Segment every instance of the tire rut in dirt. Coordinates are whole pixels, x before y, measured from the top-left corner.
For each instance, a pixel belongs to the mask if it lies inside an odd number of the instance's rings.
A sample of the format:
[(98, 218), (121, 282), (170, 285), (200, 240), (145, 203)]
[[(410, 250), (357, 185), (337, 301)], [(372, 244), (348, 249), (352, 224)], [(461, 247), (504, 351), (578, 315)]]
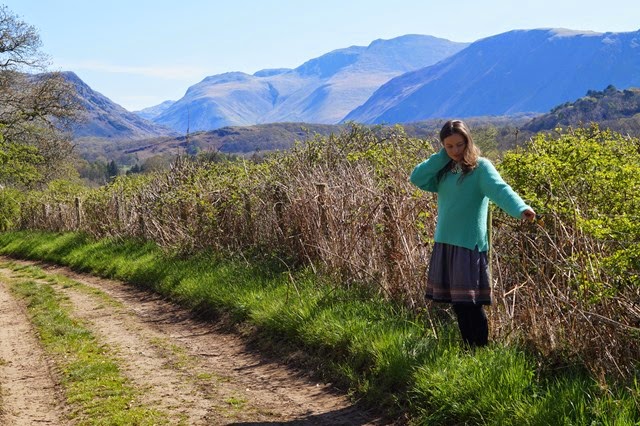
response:
[(51, 369), (51, 365), (39, 343), (24, 306), (12, 296), (3, 277), (7, 271), (2, 270), (0, 274), (0, 385), (3, 406), (0, 412), (0, 424), (10, 426), (41, 424), (49, 424), (57, 426), (67, 424), (64, 418), (59, 389)]

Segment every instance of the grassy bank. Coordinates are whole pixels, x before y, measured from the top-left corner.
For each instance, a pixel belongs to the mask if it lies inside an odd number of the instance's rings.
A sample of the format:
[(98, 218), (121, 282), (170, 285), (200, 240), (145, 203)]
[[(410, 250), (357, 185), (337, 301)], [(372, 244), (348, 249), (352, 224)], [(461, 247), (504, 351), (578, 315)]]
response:
[(461, 350), (455, 325), (444, 313), (439, 322), (425, 324), (420, 317), (385, 301), (369, 291), (354, 287), (338, 286), (306, 270), (291, 272), (268, 264), (250, 265), (243, 261), (207, 255), (185, 258), (166, 255), (154, 245), (129, 241), (93, 240), (76, 233), (9, 232), (0, 234), (0, 254), (53, 262), (97, 275), (118, 279), (148, 288), (201, 313), (241, 325), (264, 344), (290, 351), (301, 350), (307, 354), (307, 365), (349, 390), (355, 397), (373, 406), (381, 407), (395, 417), (407, 416), (412, 424), (471, 424), (580, 425), (584, 424), (629, 425), (640, 423), (640, 385), (638, 381), (606, 385), (592, 378), (577, 365), (555, 368), (515, 347), (507, 347), (496, 344), (472, 353)]

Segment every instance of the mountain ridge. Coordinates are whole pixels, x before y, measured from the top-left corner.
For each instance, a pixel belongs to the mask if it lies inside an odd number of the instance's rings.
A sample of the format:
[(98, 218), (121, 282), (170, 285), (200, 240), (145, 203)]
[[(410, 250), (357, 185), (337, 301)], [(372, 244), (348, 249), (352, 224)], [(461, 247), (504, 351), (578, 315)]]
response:
[(436, 64), (397, 77), (384, 84), (362, 105), (350, 112), (342, 121), (355, 121), (365, 123), (395, 123), (417, 121), (429, 118), (452, 116), (462, 117), (482, 115), (500, 115), (527, 112), (545, 112), (555, 105), (577, 97), (595, 87), (605, 87), (611, 83), (622, 88), (640, 84), (640, 32), (601, 33), (552, 28), (548, 29), (515, 30), (484, 38), (472, 43), (466, 48)]

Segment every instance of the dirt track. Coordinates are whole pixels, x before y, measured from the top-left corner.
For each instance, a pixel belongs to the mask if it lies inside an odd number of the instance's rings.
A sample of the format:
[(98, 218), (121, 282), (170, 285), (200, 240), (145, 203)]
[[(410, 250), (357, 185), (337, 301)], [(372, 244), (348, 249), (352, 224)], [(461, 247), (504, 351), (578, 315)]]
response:
[[(143, 394), (143, 403), (167, 414), (170, 424), (205, 425), (273, 425), (280, 424), (303, 425), (371, 425), (388, 424), (363, 412), (329, 385), (313, 381), (305, 374), (258, 353), (250, 348), (242, 337), (225, 331), (215, 324), (194, 318), (190, 313), (149, 293), (118, 282), (76, 273), (65, 268), (40, 265), (49, 274), (61, 274), (86, 286), (54, 286), (56, 291), (64, 293), (72, 303), (73, 315), (86, 321), (101, 342), (116, 350), (122, 371)], [(3, 268), (0, 272), (0, 383), (3, 411), (0, 415), (2, 425), (69, 424), (54, 367), (42, 350), (22, 304), (11, 295), (2, 277), (12, 276), (12, 271)], [(100, 290), (102, 294), (86, 291), (87, 287)]]

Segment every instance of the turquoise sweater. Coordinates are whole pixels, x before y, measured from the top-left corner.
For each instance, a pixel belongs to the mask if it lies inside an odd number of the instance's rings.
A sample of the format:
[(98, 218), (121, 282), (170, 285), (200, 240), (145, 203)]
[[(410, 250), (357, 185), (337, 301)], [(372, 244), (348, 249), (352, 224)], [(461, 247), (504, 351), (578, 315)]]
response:
[(428, 159), (416, 166), (410, 177), (410, 181), (422, 190), (438, 193), (438, 218), (434, 238), (435, 242), (464, 247), (473, 250), (477, 246), (479, 251), (488, 251), (487, 225), (488, 203), (490, 199), (511, 216), (520, 218), (523, 212), (530, 208), (512, 189), (501, 177), (491, 162), (485, 158), (479, 158), (476, 168), (459, 181), (460, 174), (446, 173), (438, 183), (436, 179), (437, 173), (451, 160), (442, 148), (438, 153), (431, 155)]

